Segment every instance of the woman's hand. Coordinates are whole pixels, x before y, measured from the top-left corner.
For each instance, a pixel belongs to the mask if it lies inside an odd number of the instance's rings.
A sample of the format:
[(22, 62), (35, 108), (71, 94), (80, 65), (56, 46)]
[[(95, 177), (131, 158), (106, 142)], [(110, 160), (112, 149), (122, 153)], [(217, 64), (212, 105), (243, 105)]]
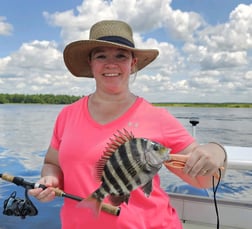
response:
[(201, 176), (210, 176), (216, 174), (218, 171), (218, 169), (224, 166), (225, 154), (222, 152), (220, 152), (220, 146), (216, 144), (212, 143), (207, 143), (209, 144), (202, 145), (198, 145), (192, 149), (192, 150), (186, 164), (185, 163), (184, 172), (185, 173), (192, 177)]
[(59, 165), (58, 156), (58, 151), (54, 149), (50, 146), (46, 154), (43, 167), (41, 172), (42, 176), (41, 178), (37, 183), (45, 185), (47, 188), (43, 190), (42, 188), (38, 188), (29, 190), (29, 194), (37, 199), (42, 202), (47, 202), (52, 201), (55, 197), (55, 193), (54, 189), (57, 188), (63, 189), (63, 174), (61, 169)]
[(45, 185), (47, 188), (44, 190), (41, 188), (30, 189), (28, 193), (32, 196), (39, 200), (39, 201), (44, 202), (48, 202), (54, 200), (55, 196), (54, 188), (59, 186), (59, 181), (56, 177), (52, 176), (45, 176), (41, 178), (37, 183)]
[[(216, 143), (210, 143), (202, 145), (199, 144), (195, 142), (189, 146), (182, 151), (175, 155), (187, 155), (187, 158), (184, 167), (180, 169), (171, 166), (167, 166), (168, 169), (177, 175), (183, 180), (189, 184), (195, 187), (200, 188), (208, 188), (212, 187), (213, 182), (212, 181), (212, 177), (214, 177), (216, 181), (216, 185), (219, 178), (223, 178), (224, 176), (227, 164), (227, 156), (225, 151), (223, 147)], [(218, 169), (221, 169), (221, 177), (219, 175)]]

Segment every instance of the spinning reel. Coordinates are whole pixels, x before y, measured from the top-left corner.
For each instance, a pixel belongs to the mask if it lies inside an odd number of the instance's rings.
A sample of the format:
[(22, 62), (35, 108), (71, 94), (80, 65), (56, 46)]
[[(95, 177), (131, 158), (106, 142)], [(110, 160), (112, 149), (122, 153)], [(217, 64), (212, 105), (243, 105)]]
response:
[[(34, 216), (38, 214), (38, 211), (30, 199), (28, 195), (28, 191), (29, 189), (38, 188), (46, 189), (47, 187), (45, 185), (37, 183), (32, 183), (25, 180), (21, 177), (16, 177), (5, 173), (1, 174), (0, 172), (0, 178), (4, 180), (15, 184), (24, 188), (25, 188), (25, 200), (24, 200), (20, 198), (16, 197), (16, 193), (15, 191), (11, 194), (9, 198), (4, 201), (4, 207), (3, 214), (10, 216), (19, 216), (23, 219), (27, 216)], [(120, 207), (113, 206), (109, 204), (105, 203), (103, 203), (101, 209), (103, 211), (116, 216), (119, 216), (120, 212)], [(82, 201), (83, 199), (82, 197), (76, 196), (65, 192), (57, 188), (54, 188), (55, 194), (57, 196), (63, 197), (78, 201)]]
[(3, 212), (4, 215), (11, 216), (19, 216), (23, 219), (25, 219), (26, 216), (34, 216), (38, 214), (38, 210), (37, 209), (34, 205), (30, 199), (28, 195), (28, 191), (29, 190), (25, 189), (25, 199), (22, 199), (18, 197), (16, 197), (16, 191), (12, 192), (10, 196), (4, 201)]

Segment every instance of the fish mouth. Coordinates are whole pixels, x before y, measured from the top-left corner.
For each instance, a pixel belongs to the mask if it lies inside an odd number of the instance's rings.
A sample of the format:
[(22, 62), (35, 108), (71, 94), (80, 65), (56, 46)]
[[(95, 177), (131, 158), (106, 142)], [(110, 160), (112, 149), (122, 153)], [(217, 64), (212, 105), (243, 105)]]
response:
[(146, 161), (147, 161), (149, 162), (147, 163), (153, 167), (160, 167), (165, 161), (169, 160), (169, 155), (170, 149), (163, 146), (159, 149), (159, 150), (155, 157), (151, 157), (151, 156), (147, 154), (145, 155), (146, 159)]
[(162, 159), (165, 161), (169, 159), (170, 157), (170, 153), (171, 149), (164, 147), (163, 146), (160, 150), (160, 154), (162, 155)]

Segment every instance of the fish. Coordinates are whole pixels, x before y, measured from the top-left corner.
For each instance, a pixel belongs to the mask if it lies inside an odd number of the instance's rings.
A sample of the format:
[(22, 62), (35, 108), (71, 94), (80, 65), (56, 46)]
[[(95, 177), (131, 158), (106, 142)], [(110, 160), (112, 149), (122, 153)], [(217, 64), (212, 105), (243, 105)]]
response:
[(78, 203), (79, 207), (87, 207), (91, 209), (96, 217), (99, 215), (104, 198), (108, 196), (109, 199), (112, 205), (118, 206), (124, 202), (128, 205), (131, 192), (140, 187), (147, 197), (149, 197), (152, 191), (152, 180), (161, 168), (163, 163), (169, 159), (170, 149), (156, 142), (143, 138), (135, 138), (132, 133), (128, 132), (125, 128), (123, 131), (118, 131), (118, 133), (114, 134), (114, 138), (110, 138), (110, 141), (105, 148), (102, 156), (96, 165), (97, 177), (96, 177), (101, 183), (99, 187), (85, 199)]

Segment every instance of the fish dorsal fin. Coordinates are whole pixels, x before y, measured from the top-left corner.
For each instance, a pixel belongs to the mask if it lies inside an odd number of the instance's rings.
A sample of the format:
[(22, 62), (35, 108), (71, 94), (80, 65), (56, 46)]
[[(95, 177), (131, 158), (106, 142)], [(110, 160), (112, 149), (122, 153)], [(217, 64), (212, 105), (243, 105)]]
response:
[(118, 130), (117, 132), (119, 133), (115, 134), (114, 133), (114, 138), (111, 138), (109, 139), (110, 141), (105, 148), (105, 149), (102, 156), (99, 160), (96, 165), (96, 170), (97, 172), (96, 177), (98, 181), (100, 181), (102, 177), (102, 175), (105, 165), (109, 159), (113, 154), (120, 146), (134, 138), (132, 132), (129, 132), (125, 129), (123, 129), (123, 131)]

